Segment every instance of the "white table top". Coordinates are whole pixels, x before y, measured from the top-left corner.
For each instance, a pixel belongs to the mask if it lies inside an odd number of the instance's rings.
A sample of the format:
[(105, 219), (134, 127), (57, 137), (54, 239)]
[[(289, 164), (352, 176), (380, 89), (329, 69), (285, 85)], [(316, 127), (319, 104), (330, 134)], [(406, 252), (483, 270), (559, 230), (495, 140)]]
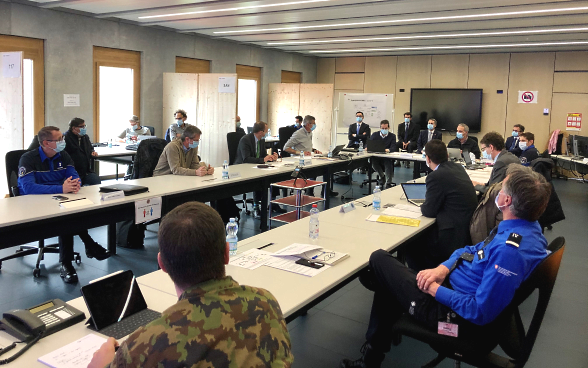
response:
[(106, 147), (94, 147), (94, 149), (98, 154), (97, 160), (101, 157), (105, 157), (128, 156), (136, 155), (136, 151), (126, 149), (127, 144), (118, 142), (114, 143), (112, 148)]

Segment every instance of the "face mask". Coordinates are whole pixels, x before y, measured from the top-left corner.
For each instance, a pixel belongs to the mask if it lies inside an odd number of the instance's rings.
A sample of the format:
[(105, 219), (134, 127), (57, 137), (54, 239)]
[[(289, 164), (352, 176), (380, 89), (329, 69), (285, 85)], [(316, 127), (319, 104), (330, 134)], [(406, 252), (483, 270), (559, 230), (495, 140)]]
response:
[(362, 122), (363, 118), (361, 117), (356, 117), (356, 121), (358, 122)]
[(82, 136), (83, 136), (87, 134), (87, 128), (80, 128), (80, 132), (79, 135)]
[(184, 123), (182, 119), (177, 119), (176, 122), (179, 127), (183, 125), (183, 123)]
[(316, 124), (314, 124), (313, 126), (312, 124), (311, 131), (314, 131), (316, 128)]
[(189, 144), (189, 148), (194, 149), (198, 147), (199, 145), (199, 141), (193, 141), (193, 142)]
[(463, 133), (459, 132), (457, 132), (456, 135), (457, 138), (461, 140), (462, 138), (463, 140), (464, 135), (463, 137)]
[(502, 206), (501, 207), (498, 203), (498, 199), (501, 193), (503, 193), (501, 190), (495, 198), (495, 204), (498, 209), (502, 212), (504, 210), (501, 208), (506, 207), (507, 207), (506, 205)]
[(513, 131), (512, 134), (513, 137), (518, 137), (518, 132), (517, 131)]
[(527, 147), (527, 142), (524, 142), (520, 141), (519, 144), (519, 148), (524, 151), (525, 150), (529, 147)]
[(381, 134), (385, 136), (387, 135), (389, 131), (387, 130), (389, 129), (381, 129)]
[(432, 124), (428, 124), (427, 126), (429, 130), (433, 130), (434, 129), (434, 125)]
[(236, 127), (239, 128), (241, 127), (241, 123), (239, 120), (236, 124)]
[(488, 154), (484, 149), (482, 152), (483, 158), (488, 160), (492, 160), (492, 158), (490, 154)]
[(425, 160), (426, 167), (427, 166), (430, 170), (430, 165), (428, 160)]
[(56, 142), (56, 148), (53, 149), (54, 151), (58, 153), (64, 150), (66, 146), (66, 142), (64, 141), (60, 141)]
[(138, 129), (138, 125), (132, 125), (131, 128), (134, 132), (135, 131)]
[(410, 122), (410, 118), (405, 118), (404, 121), (405, 123), (409, 123)]

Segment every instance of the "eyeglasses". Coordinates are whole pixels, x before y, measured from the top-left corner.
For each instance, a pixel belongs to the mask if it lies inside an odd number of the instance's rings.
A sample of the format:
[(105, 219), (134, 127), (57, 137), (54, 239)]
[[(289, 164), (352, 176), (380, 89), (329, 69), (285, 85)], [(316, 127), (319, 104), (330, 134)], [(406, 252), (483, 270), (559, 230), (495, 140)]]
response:
[(335, 252), (325, 252), (323, 251), (318, 254), (311, 257), (310, 257), (304, 253), (305, 256), (313, 260), (321, 261), (325, 262), (335, 257)]
[(82, 129), (86, 128), (86, 125), (82, 125), (82, 126), (73, 127), (76, 128)]
[(53, 142), (63, 142), (64, 140), (64, 138), (62, 138), (58, 140), (51, 140), (47, 139), (46, 141)]

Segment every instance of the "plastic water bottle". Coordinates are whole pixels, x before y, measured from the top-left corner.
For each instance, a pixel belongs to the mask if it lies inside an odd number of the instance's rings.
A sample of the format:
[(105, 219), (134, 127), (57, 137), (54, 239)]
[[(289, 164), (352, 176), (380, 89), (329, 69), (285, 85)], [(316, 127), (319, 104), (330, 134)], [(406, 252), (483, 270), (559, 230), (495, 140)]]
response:
[(363, 148), (363, 143), (364, 142), (360, 141), (358, 151), (358, 155), (363, 155), (363, 151), (364, 147)]
[(113, 144), (113, 142), (111, 138), (108, 142), (108, 148), (112, 148)]
[(300, 152), (299, 167), (304, 167), (304, 163), (305, 159), (304, 155), (304, 151), (301, 150)]
[(381, 190), (379, 186), (376, 186), (373, 192), (373, 204), (372, 204), (374, 212), (375, 211), (380, 211), (381, 207)]
[(319, 211), (317, 207), (317, 204), (313, 204), (311, 209), (310, 212), (309, 233), (309, 238), (313, 240), (314, 240), (318, 239), (319, 235)]
[(237, 245), (238, 239), (237, 235), (238, 229), (238, 225), (235, 218), (230, 218), (230, 222), (227, 224), (226, 229), (227, 233), (226, 240), (229, 244), (229, 254), (234, 256), (237, 252)]
[(227, 160), (224, 160), (222, 168), (222, 179), (229, 179), (229, 166)]
[(332, 146), (330, 146), (329, 149), (328, 154), (328, 158), (332, 158)]
[(269, 137), (273, 136), (271, 134), (271, 129), (268, 128), (268, 131), (267, 136)]

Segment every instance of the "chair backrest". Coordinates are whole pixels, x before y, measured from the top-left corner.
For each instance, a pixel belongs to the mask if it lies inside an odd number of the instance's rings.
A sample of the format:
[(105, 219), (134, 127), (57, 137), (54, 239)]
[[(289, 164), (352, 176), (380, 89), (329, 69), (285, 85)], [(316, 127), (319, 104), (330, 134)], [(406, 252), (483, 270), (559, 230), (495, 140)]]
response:
[(282, 150), (282, 157), (289, 157), (290, 153), (284, 152), (284, 146), (285, 144), (297, 130), (293, 127), (289, 126), (285, 127), (283, 127), (279, 128), (279, 139), (278, 148)]
[(227, 134), (227, 142), (229, 154), (229, 165), (232, 165), (236, 159), (238, 147), (240, 140), (245, 135), (239, 132), (230, 132), (228, 133)]
[(165, 141), (169, 142), (167, 143), (171, 142), (170, 133), (170, 129), (169, 127), (166, 131), (164, 139), (165, 139)]
[(25, 153), (29, 151), (25, 150), (15, 150), (7, 152), (5, 158), (5, 162), (7, 182), (9, 193), (11, 197), (18, 195), (18, 173), (19, 163), (21, 156)]
[(40, 146), (38, 139), (38, 135), (35, 135), (31, 143), (27, 149), (27, 151), (32, 151), (30, 150), (38, 149)]
[[(504, 351), (513, 358), (514, 363), (518, 367), (524, 366), (530, 355), (535, 342), (551, 296), (558, 272), (565, 247), (565, 239), (562, 237), (558, 237), (549, 244), (548, 248), (551, 252), (533, 271), (529, 277), (525, 280), (517, 290), (513, 299), (509, 306), (502, 312), (500, 317), (509, 316), (515, 316), (513, 321), (516, 325), (516, 329), (510, 332), (518, 333), (518, 342), (514, 341), (513, 337), (509, 335), (510, 346), (506, 346), (502, 341), (500, 344)], [(539, 293), (538, 301), (528, 330), (526, 333), (518, 312), (519, 305), (529, 297), (537, 289)], [(505, 336), (510, 334), (503, 330), (502, 333)]]
[(477, 143), (479, 142), (477, 137), (472, 135), (468, 136), (472, 139)]
[(248, 134), (253, 132), (253, 127), (247, 127), (247, 132)]
[(140, 142), (137, 148), (135, 159), (133, 165), (133, 171), (131, 177), (133, 179), (137, 179), (149, 177), (152, 177), (155, 167), (156, 167), (163, 150), (167, 144), (166, 140), (159, 138), (152, 138)]
[(151, 134), (151, 136), (155, 136), (155, 130), (153, 126), (144, 126), (144, 127), (149, 129)]

